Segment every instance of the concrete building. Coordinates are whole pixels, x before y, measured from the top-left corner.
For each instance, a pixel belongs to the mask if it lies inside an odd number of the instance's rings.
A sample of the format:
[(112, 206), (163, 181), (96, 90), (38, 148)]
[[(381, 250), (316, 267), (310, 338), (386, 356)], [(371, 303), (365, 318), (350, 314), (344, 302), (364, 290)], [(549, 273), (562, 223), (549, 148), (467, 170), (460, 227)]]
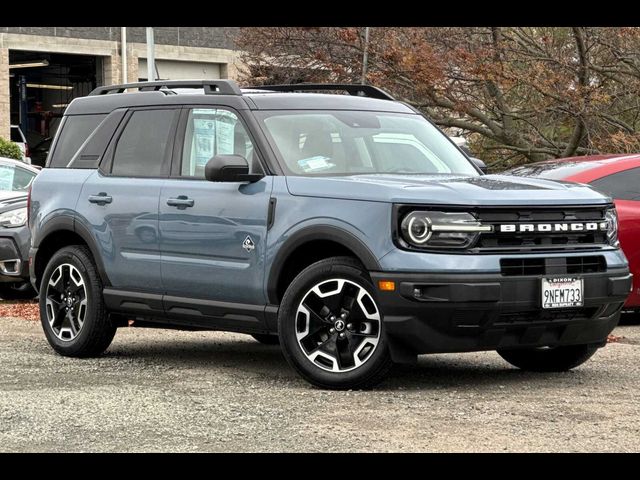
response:
[[(146, 38), (145, 27), (126, 27), (124, 50), (122, 41), (123, 27), (0, 27), (0, 137), (9, 138), (9, 126), (15, 124), (25, 127), (28, 141), (31, 146), (39, 140), (52, 136), (65, 106), (75, 97), (88, 94), (95, 86), (147, 80)], [(238, 52), (234, 49), (233, 38), (236, 28), (210, 27), (154, 27), (156, 68), (156, 76), (160, 79), (186, 79), (236, 78), (238, 71)]]

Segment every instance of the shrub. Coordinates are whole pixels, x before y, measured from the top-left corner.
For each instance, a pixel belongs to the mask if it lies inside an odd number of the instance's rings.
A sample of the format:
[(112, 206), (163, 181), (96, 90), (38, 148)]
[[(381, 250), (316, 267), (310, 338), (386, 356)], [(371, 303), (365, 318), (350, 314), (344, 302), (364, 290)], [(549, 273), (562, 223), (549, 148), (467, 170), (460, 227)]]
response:
[(9, 158), (17, 160), (23, 160), (22, 152), (19, 146), (15, 143), (4, 139), (0, 137), (0, 157)]

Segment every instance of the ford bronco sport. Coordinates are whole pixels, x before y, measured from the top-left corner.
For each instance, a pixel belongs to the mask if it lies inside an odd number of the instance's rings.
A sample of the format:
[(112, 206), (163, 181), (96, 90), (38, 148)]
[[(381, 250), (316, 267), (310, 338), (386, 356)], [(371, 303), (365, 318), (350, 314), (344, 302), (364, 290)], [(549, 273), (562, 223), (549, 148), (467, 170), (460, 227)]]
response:
[(44, 169), (31, 186), (29, 220), (32, 237), (30, 268), (32, 283), (39, 290), (41, 320), (48, 342), (59, 354), (77, 357), (99, 355), (109, 346), (118, 327), (127, 325), (234, 331), (253, 335), (260, 343), (279, 343), (288, 362), (309, 382), (327, 389), (365, 388), (381, 380), (394, 362), (410, 362), (423, 353), (495, 350), (511, 364), (527, 370), (556, 371), (571, 369), (590, 358), (615, 326), (631, 284), (627, 261), (618, 246), (616, 213), (610, 199), (584, 185), (485, 174), (421, 113), (374, 87), (358, 85), (275, 85), (242, 90), (231, 80), (150, 82), (102, 87), (68, 105)]

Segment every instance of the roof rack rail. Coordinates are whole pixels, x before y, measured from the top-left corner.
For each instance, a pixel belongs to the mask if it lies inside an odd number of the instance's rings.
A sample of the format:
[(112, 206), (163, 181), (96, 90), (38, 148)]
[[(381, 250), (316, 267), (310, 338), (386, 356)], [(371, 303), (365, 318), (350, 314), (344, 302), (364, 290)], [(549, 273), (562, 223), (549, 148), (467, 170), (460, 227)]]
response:
[(98, 87), (91, 92), (88, 96), (93, 96), (114, 93), (122, 93), (128, 89), (137, 89), (140, 91), (158, 91), (164, 88), (168, 89), (173, 88), (204, 88), (205, 94), (214, 94), (243, 95), (237, 84), (231, 80), (166, 80), (162, 81), (139, 82)]
[(301, 83), (297, 84), (292, 84), (270, 85), (247, 87), (248, 89), (265, 90), (284, 92), (332, 90), (338, 90), (345, 91), (351, 95), (356, 96), (363, 96), (367, 97), (395, 101), (394, 97), (382, 89), (370, 85), (356, 84), (328, 84)]

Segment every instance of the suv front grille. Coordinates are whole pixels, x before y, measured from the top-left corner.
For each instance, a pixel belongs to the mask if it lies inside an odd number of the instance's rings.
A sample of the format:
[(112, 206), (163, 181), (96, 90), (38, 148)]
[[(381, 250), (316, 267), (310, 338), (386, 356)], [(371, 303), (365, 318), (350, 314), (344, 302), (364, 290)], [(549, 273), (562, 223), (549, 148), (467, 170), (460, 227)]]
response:
[(502, 312), (499, 316), (498, 320), (492, 325), (496, 326), (506, 326), (516, 324), (555, 321), (567, 321), (581, 319), (587, 319), (591, 318), (596, 314), (600, 307), (582, 307), (580, 308), (574, 308), (547, 310), (538, 310), (514, 312)]
[(582, 256), (578, 257), (554, 258), (509, 258), (500, 260), (501, 270), (501, 274), (505, 276), (549, 275), (577, 274), (581, 274), (602, 272), (606, 271), (606, 262), (604, 256)]
[[(583, 249), (590, 249), (607, 244), (606, 233), (601, 231), (547, 232), (527, 232), (499, 233), (495, 231), (481, 234), (475, 247), (476, 251), (485, 253), (496, 252), (525, 251), (555, 251)], [(600, 207), (561, 207), (493, 209), (478, 209), (477, 215), (481, 223), (497, 226), (503, 224), (519, 225), (524, 224), (586, 222), (603, 222), (607, 206)]]

